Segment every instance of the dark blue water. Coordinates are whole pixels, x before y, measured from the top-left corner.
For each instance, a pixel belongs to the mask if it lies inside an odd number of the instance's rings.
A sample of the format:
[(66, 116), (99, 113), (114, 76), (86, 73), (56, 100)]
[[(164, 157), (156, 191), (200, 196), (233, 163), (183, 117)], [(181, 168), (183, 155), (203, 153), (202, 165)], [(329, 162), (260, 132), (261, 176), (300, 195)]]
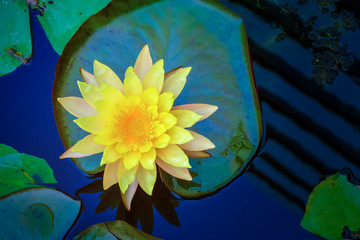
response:
[[(167, 220), (155, 209), (151, 206), (144, 207), (144, 211), (140, 213), (144, 230), (152, 230), (152, 235), (166, 239), (318, 239), (300, 226), (307, 199), (314, 186), (322, 179), (342, 168), (348, 167), (359, 177), (360, 145), (360, 106), (360, 70), (352, 67), (358, 63), (356, 59), (360, 54), (357, 42), (360, 38), (359, 30), (344, 32), (341, 37), (341, 45), (348, 44), (348, 51), (355, 59), (353, 64), (345, 71), (340, 64), (330, 69), (337, 72), (335, 79), (321, 82), (321, 88), (314, 70), (319, 62), (312, 62), (316, 53), (325, 54), (328, 49), (316, 47), (315, 41), (299, 40), (308, 38), (308, 30), (299, 28), (306, 36), (297, 38), (298, 31), (291, 31), (291, 24), (281, 22), (284, 18), (289, 17), (289, 22), (296, 20), (283, 13), (285, 1), (267, 1), (271, 5), (255, 8), (245, 0), (240, 6), (236, 1), (226, 4), (243, 18), (248, 34), (254, 69), (263, 111), (265, 134), (262, 148), (246, 173), (215, 195), (202, 200), (190, 201), (180, 200), (175, 214), (169, 207), (163, 213)], [(87, 176), (68, 159), (61, 160), (57, 158), (65, 151), (58, 134), (53, 114), (52, 101), (52, 87), (56, 64), (59, 57), (52, 48), (39, 24), (34, 22), (34, 57), (30, 65), (19, 67), (15, 72), (0, 78), (1, 126), (0, 142), (11, 146), (19, 151), (46, 159), (53, 170), (58, 183), (56, 187), (74, 196), (76, 191), (96, 180)], [(109, 209), (96, 215), (95, 212), (100, 202), (98, 193), (83, 193), (79, 195), (86, 208), (66, 239), (71, 239), (86, 228), (96, 223), (116, 220), (116, 216), (132, 220), (123, 210)], [(330, 24), (331, 19), (320, 9), (303, 7), (296, 2), (287, 1), (292, 6), (299, 7), (298, 14), (304, 23), (314, 15), (320, 19), (312, 28), (319, 29)], [(262, 8), (280, 11), (265, 14)]]

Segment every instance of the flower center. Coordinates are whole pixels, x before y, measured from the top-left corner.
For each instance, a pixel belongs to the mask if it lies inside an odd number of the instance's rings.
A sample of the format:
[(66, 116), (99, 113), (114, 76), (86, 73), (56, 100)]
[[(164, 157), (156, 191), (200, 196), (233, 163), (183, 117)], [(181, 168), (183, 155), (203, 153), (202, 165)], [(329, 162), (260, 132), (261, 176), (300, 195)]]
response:
[(151, 143), (151, 139), (153, 138), (153, 134), (152, 134), (154, 126), (154, 116), (149, 112), (144, 104), (139, 104), (141, 105), (131, 108), (130, 108), (125, 111), (121, 111), (117, 117), (117, 127), (119, 135), (118, 136), (120, 141), (124, 144), (128, 145), (131, 149), (136, 150), (141, 146), (147, 145)]

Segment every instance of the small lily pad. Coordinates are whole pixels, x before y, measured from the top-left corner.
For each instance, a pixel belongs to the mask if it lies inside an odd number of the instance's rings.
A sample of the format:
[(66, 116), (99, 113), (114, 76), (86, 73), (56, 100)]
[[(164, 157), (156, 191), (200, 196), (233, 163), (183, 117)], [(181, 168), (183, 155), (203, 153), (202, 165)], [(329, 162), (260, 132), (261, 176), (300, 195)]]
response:
[(49, 40), (52, 46), (57, 53), (61, 56), (63, 49), (68, 42), (78, 29), (88, 17), (96, 13), (107, 5), (111, 0), (79, 0), (75, 1), (71, 0), (61, 0), (45, 1), (41, 0), (37, 6), (42, 12), (37, 17)]
[(59, 191), (49, 188), (39, 187), (41, 188), (24, 189), (0, 198), (0, 215), (7, 218), (0, 221), (0, 230), (2, 235), (2, 239), (25, 239), (29, 240), (50, 239), (62, 239), (74, 222), (78, 215), (81, 203), (77, 200), (73, 199), (67, 195)]
[(360, 230), (360, 189), (355, 185), (349, 182), (345, 176), (338, 173), (329, 177), (314, 188), (308, 200), (305, 214), (301, 222), (301, 226), (307, 230), (321, 237), (328, 239), (343, 239), (344, 228), (352, 232), (356, 232)]
[(79, 0), (75, 1), (69, 0), (40, 1), (12, 0), (0, 1), (0, 23), (1, 21), (0, 32), (4, 34), (0, 40), (0, 76), (7, 74), (13, 71), (19, 66), (23, 64), (27, 64), (32, 58), (32, 45), (30, 23), (30, 12), (27, 3), (28, 2), (32, 5), (32, 9), (37, 10), (38, 13), (37, 18), (42, 26), (51, 44), (57, 53), (60, 54), (67, 43), (78, 29), (88, 17), (96, 13), (108, 4), (111, 0)]
[[(181, 65), (192, 68), (185, 87), (174, 105), (193, 103), (205, 103), (219, 106), (219, 110), (209, 118), (194, 125), (193, 130), (211, 139), (217, 147), (210, 151), (212, 158), (190, 160), (192, 174), (194, 178), (192, 182), (181, 181), (162, 172), (162, 177), (167, 186), (178, 195), (188, 198), (197, 198), (209, 195), (220, 189), (241, 173), (257, 149), (262, 133), (261, 113), (251, 66), (244, 23), (239, 17), (215, 1), (124, 1), (113, 0), (109, 5), (86, 21), (66, 46), (58, 62), (54, 84), (53, 99), (56, 120), (61, 138), (67, 150), (87, 134), (73, 123), (74, 118), (57, 102), (57, 97), (80, 96), (76, 81), (80, 79), (79, 68), (92, 72), (92, 64), (95, 59), (105, 64), (115, 71), (122, 80), (127, 67), (134, 64), (138, 53), (144, 45), (148, 44), (154, 61), (164, 59), (166, 72)], [(73, 160), (85, 173), (93, 174), (103, 170), (100, 166), (101, 154)]]
[(45, 160), (37, 157), (21, 153), (19, 153), (14, 149), (6, 145), (0, 144), (0, 197), (8, 194), (25, 188), (29, 188), (38, 187), (44, 184), (49, 184), (58, 182), (54, 177), (53, 172)]
[(96, 239), (119, 240), (135, 240), (133, 239), (142, 240), (161, 240), (158, 238), (154, 237), (139, 230), (124, 221), (116, 220), (116, 221), (104, 223), (100, 223), (92, 226), (88, 228), (84, 231), (76, 236), (73, 240), (91, 240)]
[(31, 57), (32, 50), (32, 46), (30, 28), (30, 17), (28, 8), (25, 0), (14, 0), (8, 1), (0, 1), (0, 23), (1, 21), (0, 30), (2, 36), (0, 40), (0, 76), (7, 74), (15, 70), (19, 66), (28, 62)]

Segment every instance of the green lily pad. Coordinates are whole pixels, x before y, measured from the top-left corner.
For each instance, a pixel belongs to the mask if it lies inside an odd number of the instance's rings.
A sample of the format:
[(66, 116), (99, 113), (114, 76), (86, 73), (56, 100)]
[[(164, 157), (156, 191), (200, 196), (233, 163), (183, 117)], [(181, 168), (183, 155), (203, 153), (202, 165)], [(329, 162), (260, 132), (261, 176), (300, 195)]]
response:
[[(219, 110), (212, 116), (191, 128), (215, 142), (216, 148), (210, 151), (212, 158), (190, 160), (194, 180), (190, 182), (179, 180), (163, 173), (163, 180), (171, 190), (182, 197), (193, 198), (203, 197), (216, 191), (238, 176), (255, 152), (260, 140), (262, 131), (261, 113), (252, 71), (244, 23), (240, 18), (215, 1), (125, 1), (114, 0), (105, 8), (84, 23), (65, 48), (57, 66), (54, 85), (53, 100), (56, 121), (62, 140), (67, 150), (87, 134), (73, 123), (73, 117), (57, 102), (57, 98), (69, 96), (81, 96), (76, 81), (80, 79), (79, 67), (92, 72), (92, 64), (95, 59), (109, 66), (123, 79), (126, 68), (134, 64), (137, 56), (143, 46), (148, 44), (154, 61), (161, 59), (165, 59), (165, 70), (168, 71), (179, 66), (192, 66), (191, 71), (184, 89), (176, 101), (175, 105), (190, 103), (205, 103), (219, 106)], [(92, 174), (103, 170), (100, 166), (100, 155), (72, 160), (86, 173)]]
[(346, 226), (351, 231), (356, 232), (360, 230), (360, 189), (355, 185), (351, 183), (347, 180), (347, 177), (338, 173), (329, 177), (314, 188), (308, 200), (305, 214), (301, 222), (301, 226), (307, 230), (321, 237), (328, 239), (342, 239), (342, 235)]
[(0, 197), (19, 190), (27, 188), (39, 187), (43, 184), (49, 184), (58, 182), (54, 177), (53, 172), (45, 160), (37, 157), (21, 153), (19, 153), (14, 149), (6, 145), (0, 144)]
[(124, 221), (116, 220), (116, 221), (104, 223), (100, 223), (92, 226), (88, 228), (84, 231), (76, 236), (73, 240), (90, 240), (97, 239), (118, 240), (131, 240), (135, 239), (140, 240), (161, 240), (158, 238), (154, 237), (139, 230)]
[(7, 217), (0, 222), (0, 230), (2, 235), (2, 239), (26, 239), (30, 240), (49, 239), (62, 239), (74, 222), (78, 215), (81, 203), (77, 200), (75, 200), (63, 193), (54, 189), (41, 187), (39, 188), (25, 189), (0, 198), (0, 215)]
[[(69, 0), (40, 1), (34, 0), (31, 4), (33, 9), (38, 9), (40, 14), (37, 17), (55, 51), (60, 55), (64, 47), (78, 29), (88, 17), (96, 13), (108, 4), (111, 0), (79, 0), (75, 1)], [(9, 1), (0, 1), (0, 20), (1, 24), (0, 29), (3, 35), (0, 41), (0, 76), (7, 74), (15, 70), (20, 65), (28, 63), (32, 57), (32, 46), (30, 24), (30, 18), (28, 6), (25, 0), (13, 0)]]
[(96, 13), (107, 5), (111, 0), (95, 0), (91, 1), (87, 0), (79, 0), (75, 1), (71, 0), (63, 0), (43, 1), (43, 0), (39, 2), (38, 7), (43, 13), (37, 16), (37, 17), (49, 40), (52, 46), (59, 55), (62, 53), (63, 49), (68, 42), (78, 29), (88, 17)]
[(32, 46), (30, 28), (30, 22), (29, 11), (25, 0), (17, 0), (13, 1), (0, 1), (0, 23), (1, 21), (0, 30), (2, 36), (0, 40), (0, 76), (7, 74), (15, 70), (19, 66), (28, 62), (31, 57), (32, 50)]

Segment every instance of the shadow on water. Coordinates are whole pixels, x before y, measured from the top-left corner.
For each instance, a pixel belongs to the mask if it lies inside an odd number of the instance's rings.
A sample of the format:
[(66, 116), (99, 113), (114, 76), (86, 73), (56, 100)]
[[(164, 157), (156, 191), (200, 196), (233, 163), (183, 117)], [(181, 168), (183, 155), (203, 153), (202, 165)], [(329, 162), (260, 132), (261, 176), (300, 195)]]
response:
[(140, 187), (137, 190), (133, 199), (130, 212), (126, 210), (123, 204), (118, 184), (116, 184), (104, 191), (103, 188), (103, 179), (97, 179), (85, 186), (77, 190), (75, 194), (80, 200), (82, 194), (90, 194), (101, 193), (99, 196), (100, 201), (95, 210), (95, 215), (106, 211), (116, 209), (116, 220), (123, 220), (136, 227), (139, 224), (144, 232), (151, 234), (154, 226), (154, 208), (169, 223), (176, 226), (180, 226), (180, 222), (176, 210), (179, 205), (179, 201), (163, 183), (159, 175), (155, 184), (152, 196), (147, 195)]
[[(262, 107), (265, 133), (264, 146), (250, 166), (245, 175), (271, 195), (278, 199), (301, 216), (303, 215), (308, 196), (319, 181), (339, 170), (349, 176), (360, 176), (360, 149), (358, 144), (360, 140), (359, 128), (360, 124), (359, 92), (360, 74), (360, 51), (352, 39), (359, 39), (359, 4), (352, 1), (269, 1), (231, 0), (222, 2), (244, 19), (248, 33), (250, 49)], [(259, 33), (258, 28), (273, 30)], [(266, 43), (264, 39), (269, 39)]]

